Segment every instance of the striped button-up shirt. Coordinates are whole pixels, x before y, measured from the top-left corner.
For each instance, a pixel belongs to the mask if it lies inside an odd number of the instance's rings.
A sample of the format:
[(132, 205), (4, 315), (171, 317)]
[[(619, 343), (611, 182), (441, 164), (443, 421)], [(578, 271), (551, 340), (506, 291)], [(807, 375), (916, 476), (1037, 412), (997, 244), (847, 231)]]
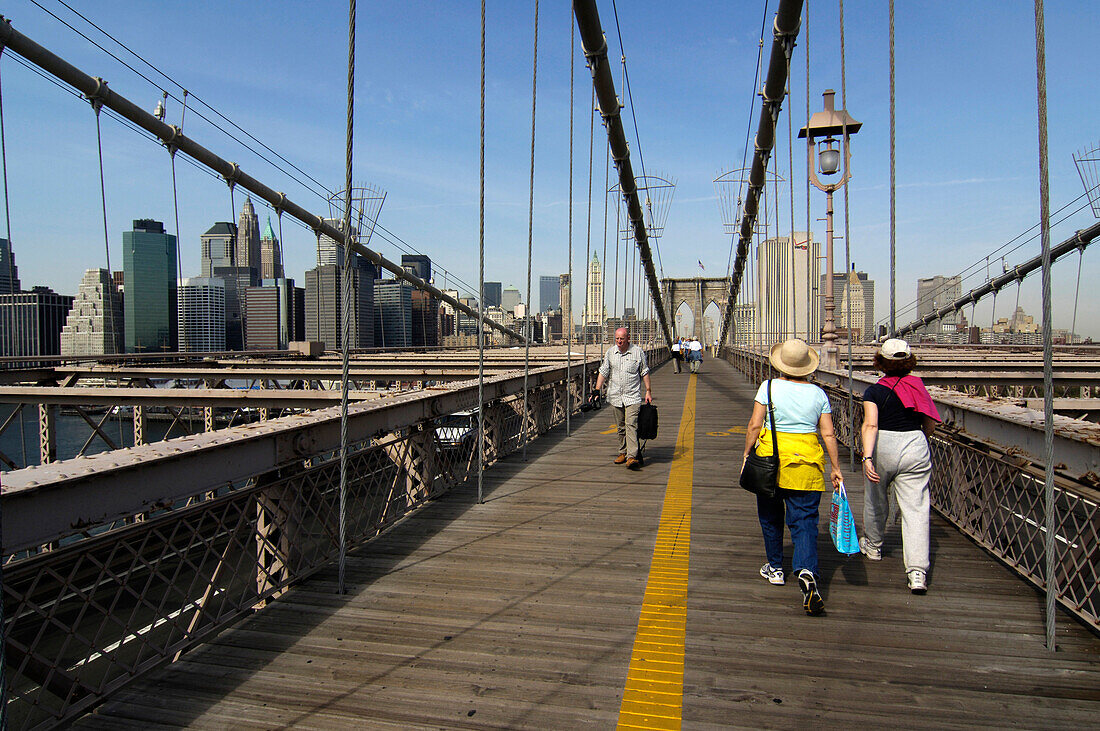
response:
[(637, 345), (630, 345), (626, 351), (620, 351), (618, 347), (613, 345), (606, 353), (601, 364), (599, 372), (608, 384), (607, 396), (610, 403), (617, 407), (633, 405), (642, 403), (644, 395), (644, 387), (642, 378), (650, 372), (644, 351)]

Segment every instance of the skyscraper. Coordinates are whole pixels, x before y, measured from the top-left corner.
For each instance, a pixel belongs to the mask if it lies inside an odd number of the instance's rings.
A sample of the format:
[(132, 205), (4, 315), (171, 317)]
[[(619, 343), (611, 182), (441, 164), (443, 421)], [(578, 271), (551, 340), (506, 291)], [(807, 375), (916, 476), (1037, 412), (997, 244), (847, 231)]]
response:
[(60, 335), (60, 354), (70, 356), (82, 356), (120, 353), (122, 349), (123, 314), (121, 305), (111, 277), (106, 269), (91, 269), (86, 271), (80, 284), (74, 302)]
[(592, 259), (589, 263), (588, 271), (587, 304), (585, 325), (592, 325), (601, 326), (606, 316), (603, 302), (603, 292), (602, 269), (596, 253), (593, 253)]
[[(834, 315), (837, 332), (847, 329), (847, 308), (851, 306), (853, 335), (858, 338), (852, 342), (860, 342), (874, 339), (874, 281), (870, 280), (867, 273), (855, 271), (855, 264), (849, 274), (835, 273), (833, 282), (835, 310)], [(822, 274), (822, 291), (824, 291), (825, 278)], [(822, 309), (825, 302), (822, 297)]]
[(502, 282), (492, 282), (486, 281), (484, 284), (484, 305), (486, 308), (494, 306), (498, 307), (502, 305)]
[(290, 342), (303, 339), (302, 328), (304, 324), (304, 291), (296, 286), (293, 279), (263, 279), (260, 286), (248, 288), (244, 294), (249, 314), (249, 328), (247, 332), (246, 350), (286, 350)]
[(573, 335), (574, 329), (572, 310), (571, 285), (569, 273), (559, 274), (559, 292), (560, 304), (562, 311), (562, 329), (563, 337), (567, 342), (571, 341)]
[(412, 308), (412, 294), (415, 288), (409, 283), (399, 279), (385, 280), (378, 279), (374, 284), (375, 335), (375, 346), (386, 348), (403, 348), (413, 346), (412, 334), (413, 313)]
[[(439, 300), (426, 291), (414, 289), (412, 293), (412, 346), (435, 346), (439, 345)], [(401, 260), (402, 268), (426, 282), (431, 283), (432, 277), (431, 258), (425, 255), (415, 254), (413, 255), (402, 255)]]
[(125, 292), (124, 304), (125, 346), (126, 352), (155, 352), (176, 351), (178, 346), (177, 291), (177, 243), (175, 235), (165, 233), (162, 222), (149, 219), (133, 220), (133, 230), (123, 233)]
[(214, 276), (213, 272), (215, 268), (223, 268), (235, 266), (237, 225), (227, 222), (216, 222), (208, 231), (201, 235), (201, 277), (208, 278)]
[(5, 238), (0, 238), (0, 294), (10, 294), (19, 292), (21, 288), (18, 275), (18, 269), (15, 263), (14, 256), (10, 241)]
[(179, 352), (215, 352), (224, 350), (226, 346), (225, 283), (218, 278), (194, 277), (181, 280), (179, 291), (178, 318)]
[[(342, 267), (332, 264), (317, 267), (306, 272), (305, 303), (305, 336), (307, 340), (322, 341), (329, 350), (341, 348), (343, 330), (341, 320)], [(376, 267), (366, 259), (356, 257), (352, 277), (352, 294), (354, 301), (351, 310), (350, 337), (350, 348), (374, 347), (374, 295), (373, 291), (376, 274)]]
[[(332, 238), (325, 234), (321, 234), (318, 240), (318, 266), (335, 265), (342, 266), (344, 258), (344, 248), (343, 244), (339, 244)], [(326, 218), (323, 222), (339, 230), (343, 227), (342, 219)]]
[[(72, 296), (60, 295), (43, 286), (37, 286), (28, 291), (0, 295), (0, 356), (15, 356), (58, 355), (60, 351), (60, 335), (74, 300)], [(33, 367), (38, 363), (24, 363)]]
[(413, 255), (402, 255), (401, 260), (401, 264), (403, 268), (427, 283), (431, 283), (432, 277), (432, 265), (430, 257), (426, 255), (415, 254)]
[(238, 222), (235, 260), (236, 266), (249, 269), (249, 281), (243, 286), (253, 286), (258, 284), (261, 261), (261, 248), (258, 218), (252, 205), (250, 197), (246, 197)]
[(280, 279), (284, 277), (281, 249), (281, 244), (272, 227), (270, 217), (268, 217), (264, 231), (260, 239), (260, 267), (259, 276), (260, 280), (271, 279)]
[(807, 302), (813, 302), (815, 294), (808, 291), (810, 285), (818, 283), (817, 264), (818, 243), (804, 232), (795, 232), (793, 246), (790, 236), (769, 238), (757, 247), (757, 263), (760, 280), (760, 295), (754, 322), (760, 323), (765, 340), (779, 340), (792, 337), (814, 340), (819, 336), (819, 307), (810, 308)]
[[(933, 277), (918, 279), (917, 284), (918, 317), (922, 318), (933, 313), (961, 297), (961, 277), (957, 275), (949, 277), (937, 275)], [(958, 323), (958, 312), (951, 312), (938, 323), (934, 323), (926, 328), (924, 332), (940, 332), (956, 330)]]
[(505, 312), (513, 313), (515, 309), (522, 301), (521, 295), (518, 289), (514, 287), (503, 288), (498, 306)]
[(540, 312), (546, 312), (549, 310), (554, 310), (560, 307), (560, 301), (559, 278), (556, 276), (540, 276), (539, 282), (540, 292)]

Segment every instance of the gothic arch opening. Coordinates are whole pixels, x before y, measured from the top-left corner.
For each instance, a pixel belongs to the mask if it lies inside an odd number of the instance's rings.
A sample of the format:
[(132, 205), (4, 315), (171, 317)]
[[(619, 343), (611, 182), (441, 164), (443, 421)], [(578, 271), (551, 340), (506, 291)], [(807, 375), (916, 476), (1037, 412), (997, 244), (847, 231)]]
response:
[(719, 336), (719, 329), (721, 325), (722, 312), (716, 301), (712, 300), (707, 305), (704, 312), (700, 338), (703, 343), (708, 346), (712, 345)]
[(675, 311), (673, 328), (674, 330), (674, 337), (692, 337), (695, 333), (695, 320), (691, 305), (686, 301), (681, 301)]

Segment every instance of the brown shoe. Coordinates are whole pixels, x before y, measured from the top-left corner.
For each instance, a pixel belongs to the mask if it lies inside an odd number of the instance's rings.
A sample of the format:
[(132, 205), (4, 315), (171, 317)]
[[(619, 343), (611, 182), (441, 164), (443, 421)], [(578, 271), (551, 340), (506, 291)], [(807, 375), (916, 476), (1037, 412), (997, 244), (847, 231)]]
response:
[(614, 464), (622, 464), (628, 460), (625, 454), (619, 454), (615, 460), (614, 459)]
[(626, 467), (629, 469), (638, 469), (642, 466), (642, 462), (637, 458), (631, 457), (626, 462)]

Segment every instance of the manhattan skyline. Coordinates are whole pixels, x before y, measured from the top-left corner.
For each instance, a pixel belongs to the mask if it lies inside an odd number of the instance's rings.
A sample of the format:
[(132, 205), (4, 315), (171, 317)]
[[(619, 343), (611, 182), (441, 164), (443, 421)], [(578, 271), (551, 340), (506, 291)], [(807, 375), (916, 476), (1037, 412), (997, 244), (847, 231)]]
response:
[[(897, 9), (897, 300), (899, 310), (916, 300), (918, 279), (955, 274), (1038, 223), (1034, 27), (1030, 3), (935, 3)], [(371, 247), (395, 262), (408, 251), (391, 243), (397, 237), (476, 288), (477, 276), (478, 8), (413, 2), (398, 7), (360, 7), (356, 118), (356, 176), (389, 191)], [(697, 258), (713, 276), (724, 276), (729, 249), (712, 180), (721, 172), (740, 166), (758, 108), (750, 113), (764, 4), (699, 3), (673, 12), (661, 3), (641, 2), (617, 9), (630, 78), (629, 94), (618, 80), (636, 174), (668, 172), (679, 183), (660, 244), (658, 276), (695, 276)], [(300, 6), (275, 1), (251, 12), (226, 14), (213, 2), (147, 5), (122, 0), (84, 14), (316, 180), (336, 190), (343, 176), (346, 4), (317, 3), (310, 26), (286, 32)], [(525, 302), (538, 302), (537, 276), (568, 271), (569, 31), (576, 30), (567, 8), (543, 4), (540, 16), (538, 117), (536, 134), (532, 290), (525, 286), (533, 4), (488, 4), (486, 278), (518, 285)], [(86, 103), (2, 55), (12, 243), (24, 288), (40, 284), (73, 295), (86, 269), (106, 267), (94, 118)], [(848, 111), (865, 126), (854, 139), (850, 199), (851, 259), (877, 282), (876, 320), (885, 316), (888, 303), (888, 85), (886, 8), (849, 6), (845, 19)], [(1052, 210), (1056, 211), (1084, 192), (1070, 154), (1096, 143), (1100, 106), (1088, 68), (1074, 57), (1100, 19), (1095, 3), (1072, 2), (1046, 8)], [(120, 270), (122, 233), (132, 220), (152, 218), (176, 232), (169, 158), (164, 149), (101, 115), (111, 269)], [(825, 88), (841, 90), (837, 5), (813, 0), (792, 61), (792, 98), (779, 122), (773, 168), (794, 179), (794, 228), (805, 230), (804, 149), (793, 143), (794, 174), (788, 172), (787, 109), (795, 132), (805, 123), (805, 49), (811, 48), (810, 107), (816, 112)], [(578, 281), (593, 250), (611, 275), (614, 259), (614, 205), (604, 254), (604, 131), (595, 124), (592, 221), (587, 221), (589, 77), (577, 41), (574, 73), (573, 272)], [(17, 29), (152, 112), (161, 93), (26, 0), (14, 0), (4, 12)], [(199, 237), (217, 221), (238, 221), (245, 191), (237, 190), (232, 211), (228, 185), (176, 159), (182, 276), (199, 275)], [(211, 113), (191, 98), (184, 133), (320, 215), (328, 206), (300, 172), (282, 173), (200, 119)], [(300, 281), (317, 256), (313, 233), (284, 217), (281, 242), (287, 276)], [(1070, 327), (1078, 269), (1073, 258), (1054, 266), (1054, 327)], [(178, 95), (175, 88), (64, 9), (42, 3)], [(1077, 332), (1098, 338), (1100, 324), (1080, 315), (1095, 308), (1095, 294), (1086, 286), (1078, 303)], [(1070, 214), (1051, 231), (1054, 244), (1095, 221), (1087, 210)], [(1036, 237), (1025, 248), (988, 262), (990, 275), (1038, 254)], [(1003, 295), (995, 313), (986, 301), (967, 319), (984, 326), (1010, 311)], [(1039, 276), (1024, 281), (1019, 305), (1038, 314)], [(813, 237), (823, 242), (823, 195), (810, 193)], [(620, 44), (611, 5), (599, 4), (614, 57)], [(1081, 262), (1082, 281), (1100, 276), (1100, 263), (1089, 249)], [(780, 234), (790, 227), (790, 193), (780, 188)], [(165, 121), (179, 125), (182, 108), (170, 98)], [(253, 197), (261, 224), (278, 219)], [(963, 292), (979, 284), (987, 267), (979, 262), (979, 276), (963, 282)], [(843, 236), (842, 195), (837, 202), (837, 236)], [(843, 271), (843, 240), (833, 270)]]

